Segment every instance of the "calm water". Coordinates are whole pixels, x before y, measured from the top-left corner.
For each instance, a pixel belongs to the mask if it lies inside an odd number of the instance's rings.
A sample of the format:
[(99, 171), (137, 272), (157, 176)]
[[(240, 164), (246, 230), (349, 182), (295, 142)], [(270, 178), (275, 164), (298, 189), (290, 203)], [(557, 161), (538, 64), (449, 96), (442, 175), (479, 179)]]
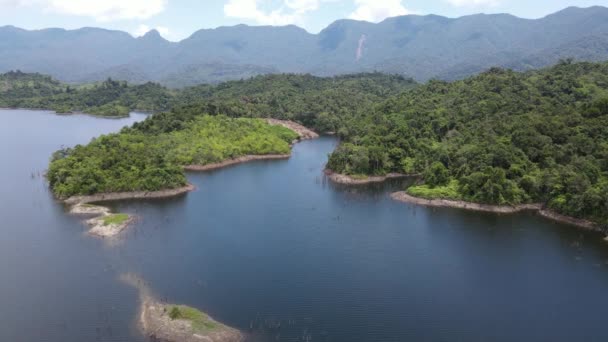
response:
[(79, 218), (67, 215), (63, 205), (53, 200), (41, 174), (51, 153), (62, 146), (86, 142), (93, 136), (113, 131), (144, 116), (114, 121), (83, 116), (57, 116), (47, 112), (0, 111), (1, 200), (0, 277), (0, 341), (145, 341), (134, 328), (138, 294), (116, 279), (123, 272), (134, 272), (147, 280), (151, 288), (164, 299), (201, 308), (220, 320), (250, 333), (253, 341), (608, 341), (605, 319), (608, 315), (608, 247), (598, 234), (584, 232), (531, 215), (498, 216), (447, 209), (428, 209), (390, 201), (388, 193), (404, 184), (363, 187), (333, 186), (320, 175), (327, 155), (337, 143), (332, 137), (296, 144), (291, 160), (251, 163), (209, 173), (190, 174), (190, 180), (199, 190), (172, 200), (112, 203), (113, 208), (138, 215), (140, 219), (117, 244), (88, 237)]

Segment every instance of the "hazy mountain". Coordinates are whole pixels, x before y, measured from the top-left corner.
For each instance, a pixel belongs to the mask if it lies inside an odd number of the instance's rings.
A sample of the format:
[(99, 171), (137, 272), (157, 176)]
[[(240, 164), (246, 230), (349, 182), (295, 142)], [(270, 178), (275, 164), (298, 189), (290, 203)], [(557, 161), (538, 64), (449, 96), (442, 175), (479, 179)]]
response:
[(432, 78), (454, 79), (474, 74), (493, 66), (502, 66), (523, 69), (547, 66), (562, 58), (571, 58), (594, 61), (608, 59), (608, 9), (603, 7), (579, 8), (573, 7), (537, 20), (524, 19), (505, 14), (467, 16), (453, 19), (434, 15), (420, 16), (413, 15), (390, 18), (378, 24), (351, 20), (337, 20), (318, 34), (311, 34), (296, 26), (273, 27), (240, 25), (198, 31), (185, 40), (175, 43), (164, 40), (156, 30), (136, 39), (124, 32), (92, 28), (74, 30), (52, 29), (29, 31), (10, 26), (0, 27), (0, 72), (18, 69), (25, 71), (49, 74), (63, 81), (74, 82), (96, 81), (110, 77), (134, 82), (157, 81), (174, 87), (205, 82), (214, 82), (276, 72), (299, 72), (320, 75), (331, 75), (375, 70), (407, 75), (423, 81)]

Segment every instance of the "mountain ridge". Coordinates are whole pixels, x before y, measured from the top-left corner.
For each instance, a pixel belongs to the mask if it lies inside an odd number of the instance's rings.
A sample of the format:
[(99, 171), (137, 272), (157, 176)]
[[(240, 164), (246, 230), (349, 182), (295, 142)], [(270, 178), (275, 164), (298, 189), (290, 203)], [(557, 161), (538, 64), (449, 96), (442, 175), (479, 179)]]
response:
[(87, 27), (73, 30), (59, 29), (26, 30), (11, 26), (0, 27), (0, 72), (19, 70), (49, 74), (65, 82), (80, 83), (99, 81), (108, 77), (134, 82), (155, 81), (175, 87), (244, 78), (271, 72), (306, 73), (322, 76), (377, 71), (401, 74), (422, 81), (434, 78), (450, 80), (469, 76), (494, 66), (511, 67), (517, 70), (548, 66), (556, 62), (556, 57), (595, 61), (608, 59), (608, 51), (603, 46), (604, 36), (608, 36), (608, 7), (595, 6), (587, 8), (570, 7), (539, 19), (526, 19), (507, 14), (477, 14), (454, 18), (432, 15), (410, 15), (388, 18), (377, 24), (349, 19), (337, 20), (315, 35), (295, 25), (279, 26), (249, 26), (243, 24), (198, 30), (179, 42), (170, 42), (153, 30), (140, 37), (134, 37), (123, 31)]

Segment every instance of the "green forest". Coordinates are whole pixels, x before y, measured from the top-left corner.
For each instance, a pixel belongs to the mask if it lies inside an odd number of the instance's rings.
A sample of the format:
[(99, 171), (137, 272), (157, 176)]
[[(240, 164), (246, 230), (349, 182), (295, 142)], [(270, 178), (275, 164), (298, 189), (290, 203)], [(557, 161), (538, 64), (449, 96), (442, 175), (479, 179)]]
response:
[(381, 175), (391, 172), (421, 175), (425, 183), (407, 190), (414, 196), (450, 198), (489, 204), (513, 204), (541, 202), (562, 214), (608, 224), (608, 63), (574, 63), (565, 59), (552, 68), (524, 73), (495, 68), (474, 77), (452, 83), (433, 81), (379, 103), (362, 119), (348, 121), (341, 131), (342, 144), (329, 158), (328, 167), (335, 171), (352, 175), (365, 174)]
[[(151, 191), (181, 187), (187, 183), (182, 166), (193, 164), (202, 165), (217, 162), (245, 155), (286, 154), (290, 152), (290, 143), (298, 137), (295, 132), (280, 126), (272, 126), (260, 119), (238, 118), (229, 118), (225, 116), (200, 115), (190, 122), (186, 129), (167, 129), (160, 133), (149, 133), (145, 130), (134, 128), (126, 128), (120, 133), (101, 136), (85, 146), (80, 145), (58, 151), (53, 155), (47, 175), (51, 187), (57, 196), (64, 198), (74, 195), (86, 195), (98, 193), (140, 191)], [(154, 116), (148, 120), (154, 121)]]
[(461, 81), (449, 82), (435, 80), (419, 85), (408, 78), (372, 73), (325, 78), (306, 75), (270, 75), (212, 85), (201, 85), (173, 92), (155, 84), (131, 86), (123, 82), (109, 80), (100, 84), (71, 88), (42, 75), (13, 72), (0, 76), (0, 106), (45, 108), (44, 103), (58, 105), (69, 98), (69, 108), (92, 108), (105, 111), (104, 106), (126, 111), (146, 107), (159, 113), (116, 134), (98, 138), (89, 145), (56, 152), (49, 171), (51, 185), (58, 196), (114, 191), (155, 190), (180, 186), (185, 183), (182, 165), (210, 163), (245, 154), (285, 153), (294, 133), (251, 119), (270, 117), (297, 121), (320, 132), (336, 132), (342, 143), (329, 157), (327, 168), (349, 175), (382, 175), (392, 172), (420, 175), (423, 182), (407, 190), (413, 195), (429, 198), (448, 198), (491, 204), (543, 203), (560, 213), (608, 224), (608, 63), (575, 63), (565, 59), (554, 67), (522, 73), (496, 68)]
[(130, 85), (123, 81), (107, 80), (101, 83), (75, 86), (61, 83), (47, 76), (15, 71), (0, 75), (0, 107), (15, 108), (47, 109), (62, 113), (83, 112), (89, 114), (114, 117), (127, 116), (132, 111), (159, 112), (168, 111), (174, 108), (189, 117), (200, 113), (223, 114), (233, 117), (269, 117), (296, 120), (307, 126), (322, 131), (334, 131), (345, 125), (344, 121), (355, 112), (372, 104), (411, 88), (416, 84), (412, 79), (378, 73), (367, 73), (326, 78), (307, 75), (284, 74), (259, 76), (244, 80), (227, 82), (217, 85), (201, 85), (174, 91), (154, 83)]
[(140, 85), (129, 85), (125, 82), (109, 79), (101, 83), (75, 86), (61, 83), (46, 75), (25, 73), (18, 71), (13, 71), (0, 75), (0, 107), (13, 108), (46, 109), (55, 111), (63, 114), (67, 113), (82, 112), (93, 115), (113, 117), (119, 117), (128, 116), (131, 111), (138, 110), (148, 112), (156, 112), (170, 109), (174, 97), (171, 91), (155, 83), (148, 83)]

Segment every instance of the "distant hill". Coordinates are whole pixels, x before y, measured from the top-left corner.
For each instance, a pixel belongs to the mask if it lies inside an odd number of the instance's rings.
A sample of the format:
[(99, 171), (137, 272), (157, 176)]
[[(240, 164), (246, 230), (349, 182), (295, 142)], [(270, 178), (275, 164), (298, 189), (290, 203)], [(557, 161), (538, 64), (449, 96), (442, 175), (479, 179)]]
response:
[(76, 30), (50, 29), (30, 31), (10, 26), (0, 27), (0, 72), (19, 70), (48, 74), (62, 81), (80, 83), (103, 80), (109, 77), (139, 83), (152, 81), (175, 87), (237, 79), (268, 73), (309, 73), (321, 76), (376, 71), (401, 74), (423, 81), (433, 78), (456, 79), (475, 74), (494, 66), (510, 67), (521, 70), (551, 65), (563, 58), (593, 61), (608, 59), (608, 8), (598, 6), (587, 8), (572, 7), (537, 20), (524, 19), (505, 14), (487, 15), (479, 14), (454, 19), (433, 15), (422, 16), (412, 15), (389, 18), (378, 24), (351, 20), (337, 20), (318, 34), (311, 34), (296, 26), (273, 27), (240, 25), (198, 31), (188, 38), (177, 43), (166, 41), (156, 30), (135, 39), (128, 33), (95, 28), (84, 28)]

